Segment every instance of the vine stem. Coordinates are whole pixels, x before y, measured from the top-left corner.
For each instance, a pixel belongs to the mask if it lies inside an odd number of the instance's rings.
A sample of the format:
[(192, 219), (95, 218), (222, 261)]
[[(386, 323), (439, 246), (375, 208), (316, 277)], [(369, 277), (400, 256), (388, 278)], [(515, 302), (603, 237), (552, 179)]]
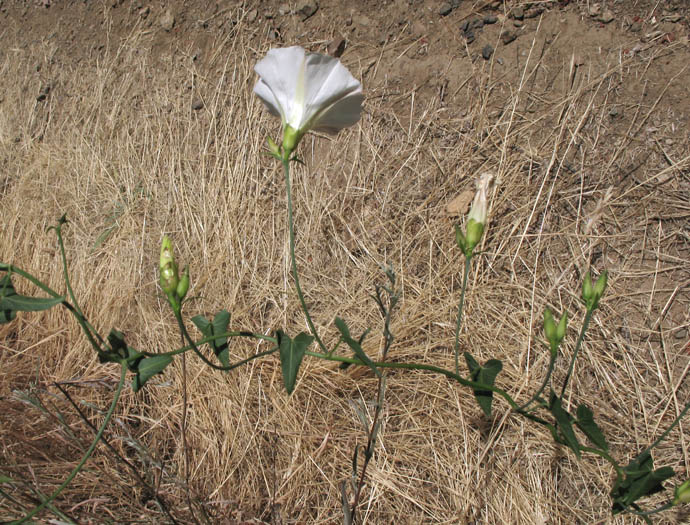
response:
[(289, 152), (286, 152), (281, 161), (284, 169), (287, 199), (288, 226), (289, 228), (289, 247), (293, 277), (297, 294), (311, 332), (320, 347), (324, 353), (329, 354), (328, 350), (318, 334), (308, 309), (301, 287), (299, 277), (295, 252), (295, 240), (293, 220), (293, 210), (290, 181)]
[(121, 362), (121, 373), (117, 389), (115, 395), (107, 412), (104, 420), (93, 441), (80, 461), (61, 485), (44, 501), (25, 516), (19, 520), (12, 522), (12, 525), (19, 525), (26, 522), (32, 518), (45, 507), (54, 501), (58, 496), (72, 481), (81, 470), (94, 451), (112, 417), (115, 408), (119, 400), (124, 384), (127, 369), (126, 362)]

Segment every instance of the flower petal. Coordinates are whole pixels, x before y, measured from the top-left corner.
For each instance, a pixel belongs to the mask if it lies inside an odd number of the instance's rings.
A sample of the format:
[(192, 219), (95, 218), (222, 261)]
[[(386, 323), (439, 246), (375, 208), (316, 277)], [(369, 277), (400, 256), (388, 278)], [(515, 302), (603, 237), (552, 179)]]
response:
[(282, 118), (283, 114), (283, 109), (271, 90), (265, 82), (260, 78), (253, 90), (256, 95), (262, 100), (271, 114)]
[[(305, 57), (305, 50), (297, 45), (289, 48), (270, 49), (264, 58), (255, 65), (254, 69), (261, 79), (253, 90), (271, 109), (276, 110), (280, 113), (284, 123), (289, 119), (297, 92), (299, 76), (297, 72), (304, 67)], [(269, 103), (270, 99), (266, 95), (265, 86), (273, 95), (273, 104)]]
[(362, 104), (364, 97), (361, 92), (355, 92), (337, 101), (322, 113), (319, 116), (312, 129), (329, 133), (334, 134), (346, 127), (352, 126), (360, 119), (362, 108)]
[[(308, 123), (316, 129), (320, 129), (319, 122), (326, 112), (331, 114), (332, 125), (338, 121), (334, 112), (337, 101), (355, 93), (361, 93), (361, 85), (342, 64), (339, 60), (328, 56), (317, 54), (308, 54), (306, 60), (304, 106), (303, 125)], [(357, 97), (344, 106), (350, 109), (354, 109), (354, 104), (358, 99), (361, 106), (362, 98)], [(350, 122), (339, 127), (338, 129), (353, 124), (357, 121), (345, 118), (342, 122)]]

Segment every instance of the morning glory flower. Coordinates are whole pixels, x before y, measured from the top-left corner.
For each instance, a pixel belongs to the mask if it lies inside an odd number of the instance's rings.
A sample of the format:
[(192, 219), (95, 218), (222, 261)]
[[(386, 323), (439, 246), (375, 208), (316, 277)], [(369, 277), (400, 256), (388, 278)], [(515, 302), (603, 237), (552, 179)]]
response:
[(361, 85), (336, 58), (314, 53), (307, 53), (302, 47), (271, 49), (264, 58), (256, 64), (254, 69), (260, 77), (254, 88), (254, 92), (267, 107), (271, 114), (281, 117), (283, 129), (283, 148), (288, 155), (295, 147), (304, 134), (310, 130), (321, 131), (334, 134), (346, 127), (354, 125), (360, 118), (363, 98)]

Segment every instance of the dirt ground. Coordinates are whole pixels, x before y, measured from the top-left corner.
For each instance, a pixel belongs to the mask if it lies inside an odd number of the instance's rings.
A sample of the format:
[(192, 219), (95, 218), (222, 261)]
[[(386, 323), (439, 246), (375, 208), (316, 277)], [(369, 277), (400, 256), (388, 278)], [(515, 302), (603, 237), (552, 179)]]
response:
[[(630, 457), (654, 440), (690, 398), (686, 377), (690, 362), (690, 8), (685, 0), (541, 1), (302, 0), (298, 1), (0, 1), (0, 260), (29, 268), (60, 287), (54, 238), (44, 230), (67, 211), (77, 281), (95, 323), (132, 333), (138, 346), (175, 347), (174, 335), (158, 335), (172, 324), (156, 298), (154, 270), (160, 234), (172, 231), (196, 272), (195, 290), (206, 298), (197, 308), (206, 314), (232, 303), (234, 322), (267, 333), (285, 324), (296, 332), (303, 325), (287, 271), (281, 178), (257, 148), (278, 127), (252, 95), (253, 65), (269, 48), (299, 44), (312, 51), (337, 55), (363, 84), (366, 99), (362, 124), (337, 138), (305, 138), (304, 172), (297, 175), (295, 191), (304, 204), (296, 217), (305, 289), (320, 290), (310, 297), (319, 326), (333, 339), (333, 313), (349, 316), (357, 331), (380, 322), (367, 297), (385, 261), (397, 268), (403, 293), (394, 358), (451, 367), (449, 350), (462, 266), (451, 229), (467, 213), (477, 173), (496, 173), (485, 252), (473, 273), (463, 339), (483, 361), (495, 356), (505, 363), (498, 383), (514, 395), (526, 395), (538, 385), (545, 365), (539, 344), (541, 309), (569, 310), (574, 323), (581, 322), (578, 288), (587, 269), (610, 271), (610, 293), (593, 326), (573, 391), (593, 407), (619, 458)], [(580, 462), (503, 409), (491, 424), (483, 421), (471, 397), (433, 376), (389, 377), (389, 408), (361, 514), (368, 523), (642, 523), (636, 517), (609, 517), (610, 469), (591, 457)], [(372, 398), (375, 381), (363, 370), (342, 372), (321, 363), (310, 363), (291, 402), (280, 389), (279, 367), (272, 361), (228, 378), (192, 364), (191, 484), (198, 520), (206, 511), (210, 523), (341, 523), (339, 483), (348, 476), (352, 451), (364, 438), (351, 407)], [(97, 419), (116, 377), (95, 359), (73, 324), (55, 312), (0, 327), (0, 471), (24, 482), (3, 487), (0, 522), (14, 519), (63, 480), (87, 445), (91, 434), (53, 382), (74, 381), (73, 397)], [(109, 438), (161, 494), (176, 522), (194, 523), (181, 479), (179, 371), (137, 397), (130, 392)], [(165, 523), (170, 521), (127, 467), (113, 463), (104, 447), (56, 505), (79, 523)], [(674, 482), (690, 477), (687, 423), (676, 430), (655, 459), (679, 473)], [(671, 510), (657, 518), (658, 523), (687, 523), (687, 512)], [(121, 292), (98, 297), (114, 281)], [(84, 171), (102, 174), (100, 179), (77, 176)]]

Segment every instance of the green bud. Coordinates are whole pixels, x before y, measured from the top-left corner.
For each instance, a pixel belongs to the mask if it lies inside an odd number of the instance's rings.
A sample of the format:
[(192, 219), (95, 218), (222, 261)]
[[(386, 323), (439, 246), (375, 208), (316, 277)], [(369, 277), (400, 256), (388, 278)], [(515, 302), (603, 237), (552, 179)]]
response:
[(687, 503), (690, 503), (690, 480), (688, 480), (683, 483), (675, 488), (674, 497), (671, 504), (675, 505)]
[(173, 251), (172, 242), (166, 235), (162, 240), (159, 263), (160, 286), (167, 295), (173, 294), (176, 290), (179, 282), (178, 268), (174, 258)]
[(466, 239), (467, 249), (471, 253), (477, 245), (481, 239), (484, 229), (484, 223), (478, 222), (473, 219), (469, 219), (467, 225)]
[(176, 289), (177, 295), (180, 300), (184, 299), (186, 295), (189, 288), (190, 283), (189, 268), (187, 264), (184, 269), (182, 277), (180, 279)]
[(292, 151), (296, 148), (303, 135), (300, 131), (295, 129), (288, 125), (284, 131), (282, 145), (284, 152), (285, 156), (288, 157)]
[(556, 336), (560, 345), (560, 342), (564, 339), (567, 327), (568, 319), (567, 312), (564, 312), (562, 316), (556, 329)]
[(593, 287), (591, 279), (591, 275), (589, 271), (585, 277), (582, 287), (582, 298), (585, 303), (588, 307), (593, 297)]
[(553, 342), (557, 337), (557, 330), (555, 322), (552, 313), (548, 307), (544, 311), (544, 316), (543, 326), (545, 335), (547, 339), (553, 346)]
[(603, 271), (599, 277), (595, 285), (593, 291), (597, 301), (602, 297), (607, 285), (607, 271)]

